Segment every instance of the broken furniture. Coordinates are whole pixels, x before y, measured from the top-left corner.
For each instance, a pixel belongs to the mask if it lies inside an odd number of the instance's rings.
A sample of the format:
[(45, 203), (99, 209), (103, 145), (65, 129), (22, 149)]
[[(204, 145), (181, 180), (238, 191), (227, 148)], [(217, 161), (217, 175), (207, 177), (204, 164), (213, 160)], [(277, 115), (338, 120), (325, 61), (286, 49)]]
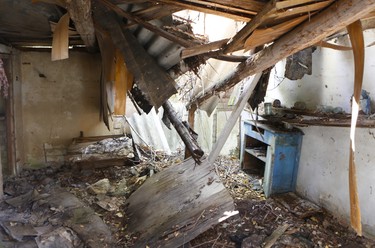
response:
[(260, 124), (253, 121), (242, 121), (241, 126), (242, 135), (240, 160), (241, 168), (251, 173), (264, 174), (263, 185), (264, 192), (266, 197), (279, 193), (291, 192), (295, 190), (302, 138), (302, 132), (295, 128), (289, 130), (285, 128), (274, 125), (264, 124)]

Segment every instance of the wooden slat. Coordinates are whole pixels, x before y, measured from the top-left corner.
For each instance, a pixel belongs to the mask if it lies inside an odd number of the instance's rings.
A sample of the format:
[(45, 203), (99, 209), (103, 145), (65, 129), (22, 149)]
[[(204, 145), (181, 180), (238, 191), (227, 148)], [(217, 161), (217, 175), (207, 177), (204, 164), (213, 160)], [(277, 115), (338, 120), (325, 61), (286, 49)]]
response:
[(283, 1), (278, 1), (276, 5), (276, 9), (280, 9), (289, 8), (295, 6), (302, 5), (307, 3), (318, 2), (324, 2), (321, 0), (287, 0)]
[(209, 2), (213, 2), (218, 3), (229, 6), (232, 6), (249, 10), (253, 11), (257, 13), (261, 11), (264, 7), (265, 3), (261, 1), (253, 0), (209, 0)]
[(166, 4), (168, 4), (178, 6), (185, 9), (193, 10), (205, 13), (226, 17), (237, 21), (241, 21), (248, 22), (256, 13), (252, 14), (248, 13), (244, 13), (234, 12), (236, 13), (226, 11), (226, 8), (221, 9), (216, 9), (213, 7), (208, 7), (205, 5), (192, 4), (185, 1), (183, 2), (171, 0), (159, 0), (157, 1)]
[(155, 19), (159, 19), (163, 17), (168, 16), (172, 14), (181, 10), (182, 10), (182, 8), (175, 6), (167, 5), (163, 4), (159, 4), (154, 6), (132, 12), (132, 14), (146, 21), (154, 20)]
[(355, 135), (356, 123), (358, 118), (359, 106), (363, 80), (364, 66), (364, 56), (365, 52), (363, 32), (361, 23), (359, 20), (347, 26), (348, 31), (353, 49), (355, 74), (354, 77), (354, 92), (352, 102), (352, 115), (350, 133), (350, 145), (349, 168), (349, 184), (350, 206), (350, 214), (351, 226), (361, 237), (362, 233), (361, 214), (357, 185), (357, 177), (355, 159)]
[(104, 122), (108, 129), (110, 129), (109, 125), (108, 104), (107, 85), (111, 85), (111, 82), (113, 82), (115, 77), (115, 63), (114, 65), (115, 50), (114, 46), (108, 34), (96, 27), (97, 32), (97, 36), (98, 44), (100, 49), (102, 61), (101, 75), (100, 88), (100, 119)]
[(51, 58), (52, 61), (67, 59), (69, 56), (69, 29), (68, 31), (70, 17), (68, 13), (67, 13), (61, 17), (56, 27), (55, 31), (53, 35), (52, 47)]
[(274, 11), (277, 0), (272, 0), (267, 4), (265, 6), (260, 13), (257, 15), (247, 24), (239, 31), (223, 49), (223, 52), (226, 53), (232, 52), (236, 50), (241, 49), (243, 48), (244, 40), (262, 23), (267, 19), (269, 14), (273, 11)]
[(304, 13), (308, 13), (320, 10), (326, 7), (331, 4), (334, 0), (330, 0), (328, 1), (315, 3), (307, 5), (289, 9), (285, 10), (280, 10), (270, 15), (270, 19), (279, 19)]
[(127, 208), (126, 214), (129, 218), (127, 230), (136, 234), (137, 239), (134, 247), (153, 247), (172, 248), (181, 247), (188, 242), (214, 225), (219, 224), (219, 219), (223, 216), (225, 211), (234, 211), (234, 205), (232, 199), (216, 174), (213, 165), (204, 160), (201, 165), (195, 165), (194, 159), (190, 159), (162, 171), (147, 179), (145, 183), (126, 200), (124, 204)]
[(216, 50), (220, 48), (225, 44), (227, 43), (228, 39), (224, 39), (222, 40), (216, 41), (209, 43), (192, 47), (183, 49), (181, 52), (181, 58), (183, 59), (197, 55), (206, 53)]
[(298, 26), (287, 34), (281, 37), (270, 46), (255, 54), (244, 62), (240, 63), (234, 71), (218, 82), (193, 98), (190, 103), (201, 102), (212, 96), (216, 91), (224, 91), (230, 88), (243, 79), (249, 76), (262, 71), (268, 68), (283, 59), (303, 49), (313, 45), (336, 32), (341, 30), (348, 25), (375, 10), (375, 0), (340, 0), (326, 9), (312, 17), (309, 21)]
[(264, 29), (256, 29), (245, 42), (244, 46), (245, 50), (249, 50), (254, 48), (271, 42), (275, 40), (279, 37), (307, 19), (308, 19), (308, 15), (305, 15), (280, 24), (273, 27), (268, 28)]
[(131, 89), (133, 80), (133, 76), (128, 70), (126, 66), (122, 55), (120, 51), (118, 49), (116, 52), (116, 72), (114, 88), (115, 95), (114, 110), (114, 115), (125, 115), (126, 113), (126, 99), (127, 91)]
[(222, 9), (227, 11), (228, 12), (238, 13), (238, 15), (245, 14), (251, 15), (255, 15), (258, 13), (253, 11), (245, 9), (241, 7), (240, 8), (236, 7), (231, 7), (231, 5), (227, 5), (223, 4), (218, 1), (215, 2), (198, 0), (184, 0), (184, 2), (201, 5), (202, 6), (210, 7), (214, 9)]
[(319, 41), (321, 42), (316, 43), (316, 46), (320, 46), (321, 47), (333, 49), (343, 51), (347, 51), (352, 50), (352, 47), (345, 46), (334, 44), (324, 41)]

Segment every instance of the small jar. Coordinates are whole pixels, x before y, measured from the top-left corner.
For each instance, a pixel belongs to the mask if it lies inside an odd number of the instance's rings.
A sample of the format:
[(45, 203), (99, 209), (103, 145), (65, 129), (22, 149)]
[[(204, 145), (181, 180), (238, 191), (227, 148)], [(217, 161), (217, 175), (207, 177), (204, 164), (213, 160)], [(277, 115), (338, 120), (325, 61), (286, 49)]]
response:
[(264, 104), (264, 114), (267, 115), (272, 115), (272, 103), (268, 102), (267, 102), (265, 103)]

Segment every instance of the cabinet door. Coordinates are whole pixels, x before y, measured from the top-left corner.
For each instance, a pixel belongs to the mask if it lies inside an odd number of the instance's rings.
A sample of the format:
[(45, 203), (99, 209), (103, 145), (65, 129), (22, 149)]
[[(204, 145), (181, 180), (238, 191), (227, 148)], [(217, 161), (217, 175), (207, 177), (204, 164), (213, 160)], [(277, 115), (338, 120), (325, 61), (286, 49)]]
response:
[(281, 193), (285, 192), (294, 191), (295, 187), (297, 172), (297, 161), (298, 155), (296, 146), (277, 146), (275, 151), (274, 164), (271, 180), (271, 189), (272, 193)]

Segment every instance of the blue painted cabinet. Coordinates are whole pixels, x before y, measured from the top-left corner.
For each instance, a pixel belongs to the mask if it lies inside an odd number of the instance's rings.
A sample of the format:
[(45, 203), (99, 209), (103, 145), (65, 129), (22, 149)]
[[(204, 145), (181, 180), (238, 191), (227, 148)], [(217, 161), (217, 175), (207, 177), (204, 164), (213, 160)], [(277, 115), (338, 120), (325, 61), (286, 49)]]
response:
[(280, 126), (260, 124), (256, 124), (252, 121), (243, 121), (241, 124), (241, 148), (240, 161), (242, 169), (251, 173), (260, 174), (264, 176), (263, 181), (263, 187), (266, 198), (274, 194), (295, 191), (299, 160), (302, 141), (302, 132), (295, 128), (291, 129), (287, 129)]

